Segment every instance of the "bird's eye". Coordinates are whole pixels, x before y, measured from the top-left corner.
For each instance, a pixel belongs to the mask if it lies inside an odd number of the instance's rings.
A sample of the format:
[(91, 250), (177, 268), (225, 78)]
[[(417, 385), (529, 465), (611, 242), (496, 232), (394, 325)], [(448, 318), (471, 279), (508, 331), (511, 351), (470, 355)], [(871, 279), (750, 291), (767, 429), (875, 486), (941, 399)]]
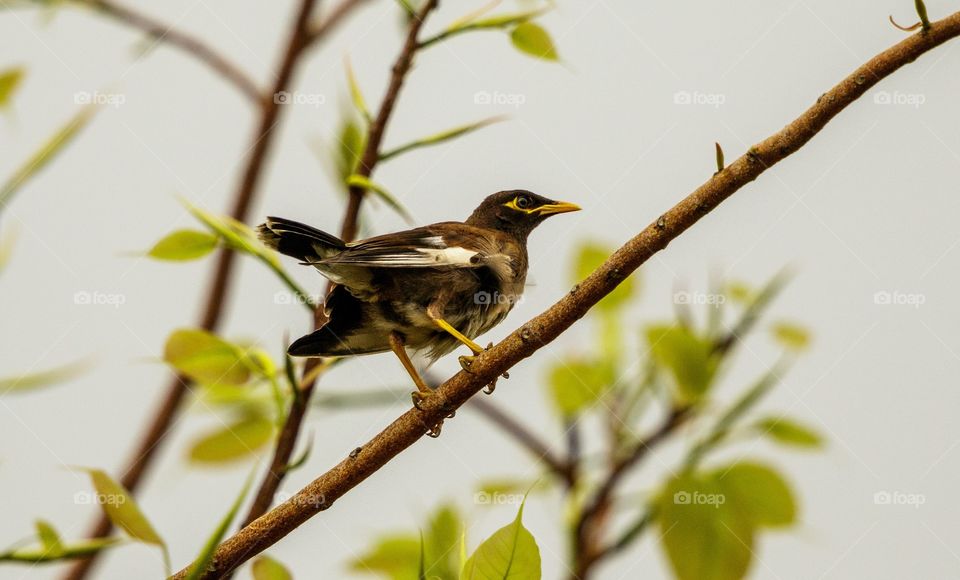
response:
[(520, 209), (529, 209), (533, 204), (533, 200), (529, 197), (524, 195), (520, 195), (515, 200), (515, 205)]

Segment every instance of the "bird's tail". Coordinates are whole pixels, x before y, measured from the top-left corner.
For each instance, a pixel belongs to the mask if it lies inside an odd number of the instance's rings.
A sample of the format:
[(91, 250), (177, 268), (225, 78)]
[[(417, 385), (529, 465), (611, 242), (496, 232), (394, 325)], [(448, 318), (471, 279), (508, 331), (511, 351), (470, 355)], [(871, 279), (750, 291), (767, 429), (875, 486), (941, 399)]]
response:
[(296, 258), (302, 262), (311, 263), (327, 258), (344, 250), (346, 246), (344, 241), (332, 235), (307, 225), (295, 221), (274, 217), (268, 217), (265, 223), (258, 226), (258, 236), (265, 245), (285, 255)]

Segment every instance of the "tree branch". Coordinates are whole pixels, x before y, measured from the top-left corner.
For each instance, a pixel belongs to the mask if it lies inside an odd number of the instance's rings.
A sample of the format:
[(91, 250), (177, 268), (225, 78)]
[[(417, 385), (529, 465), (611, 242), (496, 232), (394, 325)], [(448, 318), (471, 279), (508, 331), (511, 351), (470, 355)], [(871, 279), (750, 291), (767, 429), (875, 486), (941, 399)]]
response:
[[(311, 358), (306, 362), (302, 377), (313, 377), (300, 386), (278, 438), (270, 466), (249, 509), (243, 525), (247, 525), (259, 517), (269, 509), (286, 474), (317, 379), (314, 371), (323, 359)], [(392, 70), (392, 76), (375, 121), (370, 127), (360, 167), (357, 172), (365, 177), (370, 177), (379, 160), (382, 139), (404, 80), (411, 67), (418, 46), (417, 38), (425, 19), (437, 6), (439, 0), (429, 0), (411, 21), (404, 44)], [(363, 188), (351, 187), (349, 203), (342, 222), (341, 238), (348, 241), (355, 238), (360, 206), (364, 196)], [(347, 6), (356, 5), (358, 0), (343, 0), (338, 11), (330, 15), (325, 22), (329, 23)], [(322, 303), (317, 308), (314, 319), (315, 327), (319, 327), (326, 320)]]
[[(495, 346), (476, 357), (469, 372), (463, 371), (448, 380), (418, 409), (408, 410), (360, 449), (317, 478), (292, 497), (230, 537), (217, 548), (211, 568), (204, 574), (203, 578), (219, 578), (278, 541), (372, 475), (394, 457), (419, 440), (431, 426), (459, 407), (491, 381), (556, 338), (647, 260), (733, 194), (806, 144), (838, 114), (881, 80), (941, 44), (960, 35), (960, 16), (960, 12), (933, 24), (923, 33), (915, 34), (876, 56), (826, 93), (795, 121), (751, 149), (661, 216), (618, 250), (585, 280), (546, 311), (532, 319)], [(184, 578), (187, 571), (181, 571), (174, 578)]]
[[(151, 423), (150, 427), (139, 443), (120, 480), (124, 487), (133, 492), (141, 481), (172, 424), (182, 401), (189, 389), (190, 383), (185, 377), (175, 377), (167, 389), (167, 393)], [(266, 160), (274, 142), (275, 127), (278, 122), (282, 107), (271, 98), (263, 100), (263, 108), (254, 137), (252, 149), (234, 198), (230, 214), (237, 221), (246, 221), (263, 172)], [(214, 331), (220, 323), (225, 305), (229, 299), (230, 282), (236, 253), (228, 249), (222, 249), (218, 255), (200, 325), (203, 329)], [(318, 0), (302, 0), (288, 38), (285, 51), (279, 66), (273, 92), (278, 93), (289, 87), (297, 63), (306, 45), (308, 21)], [(65, 580), (80, 580), (86, 577), (96, 559), (96, 554), (79, 561), (65, 575)], [(89, 535), (94, 538), (107, 536), (113, 528), (106, 514), (102, 514)]]
[(243, 71), (214, 49), (199, 39), (187, 34), (144, 14), (110, 0), (79, 0), (80, 4), (88, 6), (132, 27), (140, 30), (155, 39), (177, 47), (209, 66), (216, 73), (229, 82), (255, 104), (259, 105), (264, 96), (255, 82)]

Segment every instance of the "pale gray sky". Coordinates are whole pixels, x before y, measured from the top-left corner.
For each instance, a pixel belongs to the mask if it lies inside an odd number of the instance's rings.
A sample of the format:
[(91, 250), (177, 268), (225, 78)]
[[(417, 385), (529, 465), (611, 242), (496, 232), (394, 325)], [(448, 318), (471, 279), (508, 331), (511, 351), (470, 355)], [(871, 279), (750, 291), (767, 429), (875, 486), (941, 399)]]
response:
[[(744, 189), (642, 268), (643, 297), (629, 313), (635, 327), (670, 316), (674, 288), (705, 291), (710, 271), (758, 284), (789, 263), (797, 274), (771, 314), (810, 326), (816, 340), (764, 407), (812, 423), (831, 440), (824, 454), (787, 453), (764, 444), (739, 448), (737, 455), (767, 459), (788, 474), (802, 502), (802, 523), (791, 532), (762, 535), (751, 578), (956, 578), (959, 560), (956, 489), (960, 471), (958, 283), (960, 132), (960, 52), (954, 42), (905, 68), (846, 111), (803, 150)], [(224, 212), (253, 128), (253, 111), (237, 93), (188, 57), (163, 45), (140, 58), (137, 33), (91, 14), (65, 8), (50, 19), (32, 9), (0, 12), (0, 68), (23, 63), (30, 71), (12, 110), (0, 118), (0, 175), (4, 176), (77, 110), (76, 92), (120, 92), (126, 102), (104, 109), (70, 149), (4, 209), (3, 229), (18, 233), (13, 259), (0, 280), (0, 375), (49, 367), (92, 354), (96, 368), (72, 383), (33, 394), (0, 398), (0, 547), (29, 534), (34, 518), (50, 519), (70, 538), (82, 534), (95, 510), (72, 499), (88, 484), (65, 464), (118, 470), (168, 381), (168, 369), (155, 362), (171, 329), (195, 324), (211, 261), (169, 265), (128, 257), (175, 228), (193, 225), (175, 196)], [(618, 245), (711, 175), (714, 142), (720, 141), (730, 160), (798, 115), (821, 93), (869, 57), (904, 37), (885, 20), (892, 13), (903, 24), (916, 19), (911, 0), (632, 2), (613, 0), (564, 0), (545, 18), (567, 66), (546, 64), (516, 53), (503, 33), (475, 33), (436, 47), (418, 58), (387, 136), (388, 145), (497, 113), (513, 119), (440, 148), (415, 153), (383, 166), (376, 177), (409, 204), (420, 223), (463, 218), (485, 194), (521, 186), (582, 205), (585, 211), (551, 220), (531, 237), (532, 285), (525, 300), (489, 338), (496, 340), (558, 298), (569, 286), (567, 266), (576, 242), (591, 238)], [(346, 577), (343, 563), (379, 531), (416, 528), (422, 512), (447, 499), (468, 512), (472, 545), (509, 520), (515, 507), (485, 508), (473, 505), (473, 484), (479, 477), (535, 475), (538, 469), (522, 450), (466, 410), (447, 423), (440, 440), (424, 440), (270, 551), (302, 578)], [(400, 21), (394, 3), (380, 0), (364, 10), (304, 64), (296, 89), (325, 96), (323, 104), (291, 106), (254, 215), (283, 215), (335, 230), (343, 207), (311, 146), (331, 141), (345, 95), (342, 59), (348, 53), (369, 101), (378, 100), (400, 41)], [(196, 404), (185, 412), (141, 494), (141, 504), (170, 544), (175, 565), (192, 559), (235, 494), (250, 464), (219, 470), (190, 468), (183, 457), (188, 442), (217, 421)], [(136, 3), (137, 7), (206, 38), (263, 81), (268, 77), (292, 6), (191, 0)], [(308, 321), (299, 307), (275, 304), (276, 280), (258, 264), (242, 259), (224, 334), (256, 339), (276, 353), (283, 335), (306, 332)], [(546, 366), (592, 339), (583, 323), (510, 373), (494, 397), (560, 444), (542, 384)], [(317, 439), (309, 463), (290, 477), (283, 489), (294, 491), (381, 429), (404, 408), (312, 416), (305, 432)], [(542, 545), (545, 578), (562, 578), (564, 540), (555, 496), (530, 501), (525, 521)], [(324, 379), (322, 389), (394, 387), (406, 384), (401, 367), (388, 354), (351, 362)], [(779, 356), (766, 336), (749, 341), (717, 395), (726, 401)], [(134, 545), (110, 553), (101, 578), (159, 577), (163, 570), (156, 550)], [(664, 577), (666, 560), (652, 539), (602, 571), (602, 578)], [(687, 439), (656, 453), (636, 482), (647, 490), (675, 465)], [(432, 31), (481, 3), (447, 2), (427, 25)], [(875, 505), (875, 492), (923, 494), (924, 505)], [(379, 234), (403, 226), (399, 218), (382, 208), (370, 214), (369, 229)], [(123, 306), (76, 305), (76, 292), (120, 294)], [(51, 578), (56, 568), (1, 568), (0, 578)], [(875, 304), (877, 291), (920, 297), (921, 306)], [(927, 0), (931, 18), (957, 9), (957, 2)], [(302, 285), (320, 289), (320, 277), (288, 264)], [(498, 93), (513, 104), (476, 104), (477, 92)], [(454, 372), (457, 360), (450, 356), (435, 367), (442, 375)], [(675, 102), (685, 90), (692, 104)]]

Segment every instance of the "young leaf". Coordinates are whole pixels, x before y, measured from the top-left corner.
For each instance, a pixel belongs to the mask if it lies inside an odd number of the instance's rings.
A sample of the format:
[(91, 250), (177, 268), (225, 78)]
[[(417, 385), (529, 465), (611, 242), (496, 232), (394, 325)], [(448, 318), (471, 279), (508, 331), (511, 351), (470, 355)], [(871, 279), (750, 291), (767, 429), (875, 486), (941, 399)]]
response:
[(262, 555), (253, 560), (252, 569), (253, 580), (293, 580), (292, 574), (278, 561), (266, 555)]
[(93, 116), (97, 109), (93, 106), (89, 106), (82, 109), (65, 125), (61, 128), (31, 157), (19, 168), (9, 180), (0, 187), (0, 207), (6, 205), (17, 191), (30, 179), (38, 173), (64, 149), (77, 135)]
[(127, 490), (103, 471), (98, 469), (82, 469), (90, 475), (94, 487), (97, 493), (97, 501), (112, 523), (132, 538), (144, 543), (157, 545), (165, 549), (165, 543), (155, 530)]
[(781, 444), (798, 447), (811, 448), (817, 448), (822, 447), (823, 443), (822, 437), (811, 429), (795, 421), (781, 417), (769, 417), (759, 421), (754, 425), (754, 429), (764, 436), (768, 437)]
[[(598, 243), (588, 242), (580, 246), (577, 252), (574, 263), (574, 283), (580, 282), (591, 274), (612, 254), (612, 250)], [(609, 311), (618, 309), (629, 301), (634, 292), (635, 276), (630, 276), (623, 280), (616, 289), (601, 300), (597, 305), (599, 309)]]
[(380, 160), (385, 161), (402, 154), (416, 149), (440, 144), (454, 139), (480, 129), (487, 126), (504, 120), (504, 117), (498, 116), (453, 128), (430, 136), (419, 139), (381, 154)]
[(538, 58), (550, 61), (558, 61), (559, 59), (555, 46), (548, 32), (540, 26), (532, 22), (526, 21), (515, 27), (511, 33), (511, 40), (514, 46), (522, 52)]
[(12, 377), (0, 378), (0, 395), (23, 392), (49, 386), (67, 381), (88, 370), (91, 365), (90, 361), (78, 361), (48, 370)]
[(199, 555), (189, 569), (187, 580), (199, 580), (212, 562), (216, 550), (228, 531), (247, 494), (253, 479), (254, 472), (251, 472), (240, 492), (237, 496), (226, 515), (222, 519), (205, 544)]
[(760, 526), (773, 527), (784, 527), (793, 524), (796, 518), (796, 507), (792, 492), (783, 478), (774, 470), (766, 466), (754, 463), (742, 462), (728, 467), (716, 469), (712, 474), (727, 500), (731, 508), (738, 511), (742, 517)]
[(37, 535), (42, 545), (51, 557), (58, 557), (63, 555), (64, 551), (64, 547), (61, 539), (59, 535), (52, 525), (43, 520), (37, 520), (35, 524)]
[(745, 577), (751, 563), (754, 532), (754, 524), (731, 507), (722, 487), (712, 478), (689, 472), (685, 472), (669, 481), (657, 502), (658, 521), (661, 531), (661, 541), (677, 580), (740, 580)]
[(350, 567), (354, 572), (379, 573), (388, 578), (396, 580), (413, 580), (418, 579), (420, 551), (420, 541), (418, 537), (409, 534), (381, 536), (372, 549), (350, 561)]
[(772, 330), (775, 339), (783, 345), (786, 349), (796, 351), (802, 351), (808, 348), (810, 341), (810, 337), (808, 331), (802, 327), (797, 325), (785, 322), (779, 322), (773, 325)]
[(607, 361), (570, 360), (556, 364), (551, 371), (549, 381), (550, 390), (554, 404), (564, 417), (569, 417), (577, 414), (597, 402), (612, 387), (616, 380), (614, 367)]
[(402, 205), (400, 201), (382, 186), (359, 174), (355, 174), (347, 177), (347, 184), (352, 187), (357, 187), (366, 190), (372, 191), (405, 219), (409, 223), (415, 223), (408, 210)]
[(25, 74), (25, 69), (18, 67), (0, 71), (0, 109), (7, 107), (10, 103), (13, 94), (16, 90), (21, 82)]
[(713, 347), (711, 343), (700, 338), (691, 329), (675, 326), (654, 326), (647, 329), (647, 340), (654, 358), (657, 362), (668, 370), (674, 379), (681, 399), (690, 402), (698, 401), (708, 390), (718, 366), (718, 359), (713, 353)]
[(360, 161), (366, 146), (365, 134), (351, 116), (343, 121), (339, 134), (339, 142), (338, 155), (336, 159), (336, 167), (342, 183), (346, 184), (349, 177), (357, 171)]
[(429, 578), (456, 578), (459, 568), (457, 549), (460, 531), (464, 526), (455, 508), (450, 505), (441, 505), (432, 515), (427, 525), (426, 533), (422, 535), (423, 556), (422, 558), (424, 574)]
[(63, 552), (54, 555), (45, 545), (39, 548), (27, 548), (10, 550), (0, 553), (0, 562), (14, 562), (38, 564), (51, 563), (72, 559), (86, 557), (105, 549), (119, 545), (121, 539), (114, 537), (78, 541), (63, 547)]
[(244, 385), (251, 377), (251, 370), (244, 360), (244, 353), (240, 348), (206, 331), (197, 329), (182, 329), (174, 331), (168, 338), (164, 350), (164, 360), (179, 372), (201, 384), (210, 385)]
[(210, 233), (192, 230), (178, 230), (165, 237), (155, 244), (147, 255), (155, 259), (175, 261), (186, 261), (200, 258), (212, 252), (217, 246), (218, 238)]
[(496, 532), (481, 544), (466, 562), (460, 580), (482, 580), (494, 578), (525, 580), (539, 580), (541, 576), (541, 560), (539, 548), (533, 536), (522, 524), (523, 504), (521, 506), (514, 521)]
[(357, 80), (349, 58), (345, 57), (344, 61), (347, 74), (350, 93), (352, 101), (358, 112), (368, 121), (372, 118)]
[(220, 464), (242, 459), (252, 454), (272, 440), (274, 429), (274, 423), (265, 417), (258, 415), (253, 415), (239, 420), (221, 429), (216, 430), (203, 436), (192, 444), (189, 454), (190, 460), (198, 463), (211, 464)]

